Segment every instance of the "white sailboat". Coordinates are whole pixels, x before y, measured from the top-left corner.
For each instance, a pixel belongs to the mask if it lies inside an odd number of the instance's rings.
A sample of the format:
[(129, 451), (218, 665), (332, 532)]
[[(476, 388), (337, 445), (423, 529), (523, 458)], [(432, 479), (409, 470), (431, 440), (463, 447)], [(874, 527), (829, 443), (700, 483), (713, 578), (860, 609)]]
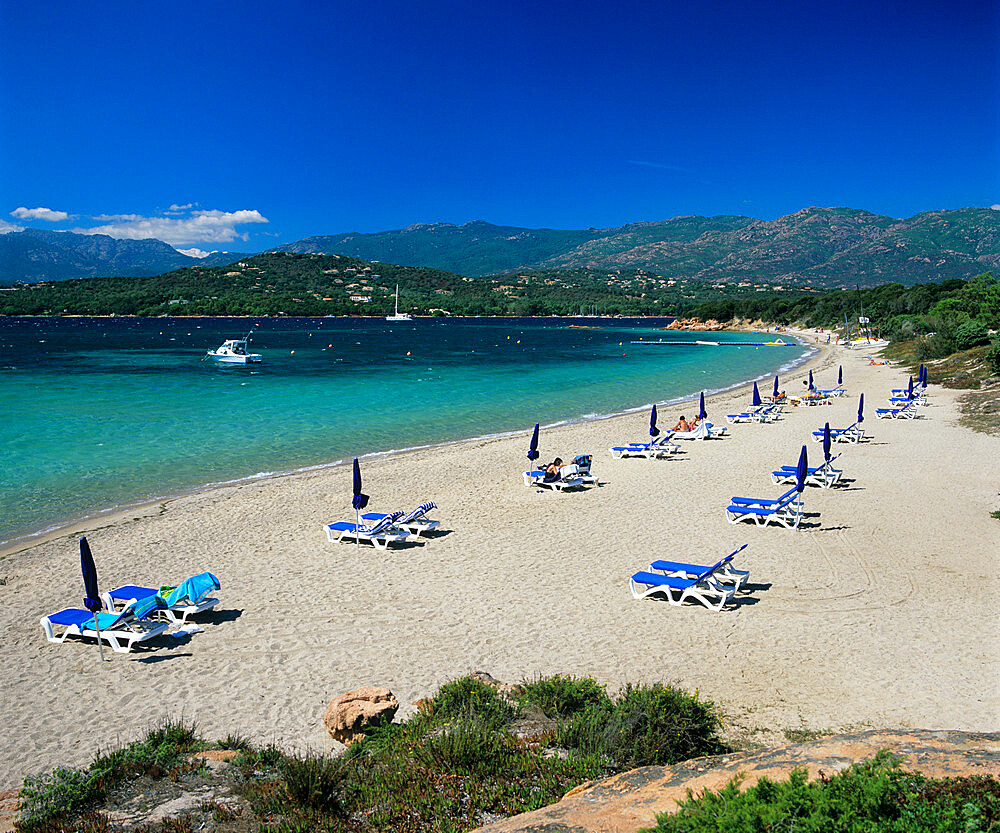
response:
[(397, 282), (395, 296), (395, 312), (393, 315), (385, 317), (387, 321), (412, 321), (412, 318), (408, 313), (399, 313), (398, 304), (399, 286)]

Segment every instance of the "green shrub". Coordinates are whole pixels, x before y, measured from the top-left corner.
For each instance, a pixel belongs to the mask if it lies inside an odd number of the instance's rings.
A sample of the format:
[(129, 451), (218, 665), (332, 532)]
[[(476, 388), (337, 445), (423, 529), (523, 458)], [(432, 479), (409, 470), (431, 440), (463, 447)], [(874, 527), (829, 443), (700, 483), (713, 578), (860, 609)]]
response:
[(809, 833), (970, 833), (995, 829), (1000, 820), (1000, 781), (989, 777), (929, 780), (919, 774), (902, 772), (896, 759), (884, 751), (871, 761), (855, 765), (832, 777), (808, 782), (805, 769), (794, 770), (787, 781), (774, 782), (764, 778), (742, 793), (736, 779), (720, 791), (687, 797), (675, 814), (658, 816), (656, 833), (722, 833), (747, 833), (772, 830), (792, 830)]
[(301, 756), (289, 756), (284, 758), (281, 765), (281, 771), (289, 795), (293, 801), (308, 808), (330, 812), (338, 811), (340, 807), (340, 791), (348, 766), (344, 758), (333, 758), (311, 753)]
[(992, 372), (1000, 373), (1000, 340), (993, 342), (992, 343), (988, 351), (986, 352), (985, 359)]
[(423, 704), (421, 710), (423, 715), (436, 723), (446, 722), (452, 719), (478, 717), (494, 721), (503, 725), (508, 724), (517, 714), (516, 708), (503, 699), (495, 688), (471, 676), (467, 676), (448, 683), (442, 686), (434, 697)]
[(654, 764), (668, 764), (695, 757), (723, 752), (726, 748), (717, 735), (721, 723), (710, 702), (701, 701), (698, 697), (661, 684), (649, 686), (633, 686), (629, 684), (623, 691), (616, 702), (591, 707), (567, 720), (557, 733), (557, 743), (579, 753), (596, 755), (612, 762), (619, 770)]
[(523, 683), (516, 688), (514, 694), (516, 702), (522, 706), (530, 704), (536, 706), (548, 717), (568, 717), (584, 710), (589, 707), (610, 705), (610, 701), (604, 687), (591, 678), (577, 678), (558, 675)]
[(486, 767), (502, 757), (508, 748), (510, 736), (504, 731), (498, 730), (495, 721), (472, 717), (457, 721), (439, 731), (431, 732), (424, 741), (419, 756), (426, 764), (446, 770), (460, 770), (475, 767)]
[(977, 319), (973, 319), (962, 324), (955, 329), (954, 339), (957, 350), (967, 350), (977, 346), (983, 345), (989, 342), (989, 332), (985, 323)]
[(957, 350), (956, 341), (949, 335), (939, 333), (933, 336), (918, 339), (915, 348), (915, 355), (918, 361), (925, 361), (945, 358)]

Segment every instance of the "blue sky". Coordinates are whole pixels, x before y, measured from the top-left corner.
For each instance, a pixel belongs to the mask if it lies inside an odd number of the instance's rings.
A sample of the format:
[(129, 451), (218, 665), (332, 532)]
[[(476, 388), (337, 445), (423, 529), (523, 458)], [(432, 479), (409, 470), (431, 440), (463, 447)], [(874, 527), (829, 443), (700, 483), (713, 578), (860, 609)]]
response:
[(768, 219), (811, 205), (844, 205), (900, 217), (931, 209), (1000, 205), (999, 6), (996, 2), (690, 3), (306, 3), (302, 2), (36, 3), (2, 0), (0, 9), (0, 230), (21, 227), (104, 231), (117, 236), (157, 236), (180, 248), (254, 251), (314, 234), (392, 229), (419, 222), (486, 220), (502, 224), (564, 228), (604, 227), (687, 214), (742, 214)]

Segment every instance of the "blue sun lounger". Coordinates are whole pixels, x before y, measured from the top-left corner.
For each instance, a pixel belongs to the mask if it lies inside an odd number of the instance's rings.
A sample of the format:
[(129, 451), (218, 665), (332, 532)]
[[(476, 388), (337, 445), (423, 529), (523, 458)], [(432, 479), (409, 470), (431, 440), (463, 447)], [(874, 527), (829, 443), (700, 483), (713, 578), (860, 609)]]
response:
[(386, 550), (391, 543), (402, 543), (407, 539), (410, 533), (406, 530), (394, 529), (394, 524), (401, 516), (403, 512), (394, 512), (385, 516), (371, 525), (357, 524), (350, 522), (339, 522), (327, 524), (323, 526), (329, 541), (336, 542), (346, 540), (361, 542), (369, 542), (377, 549)]
[[(431, 501), (422, 504), (407, 514), (397, 513), (401, 516), (396, 520), (394, 526), (408, 531), (418, 538), (421, 532), (426, 533), (432, 532), (440, 526), (440, 521), (431, 519), (426, 516), (429, 511), (437, 508), (436, 502)], [(362, 520), (369, 522), (378, 521), (388, 517), (388, 513), (377, 513), (373, 512), (361, 515)]]
[(175, 588), (161, 595), (159, 589), (132, 585), (120, 586), (103, 594), (102, 598), (109, 611), (117, 611), (131, 602), (154, 595), (160, 595), (167, 607), (158, 613), (171, 624), (184, 624), (189, 617), (211, 609), (218, 605), (220, 599), (209, 596), (213, 592), (221, 589), (221, 584), (216, 576), (207, 571), (187, 579)]
[[(864, 429), (860, 423), (855, 423), (844, 429), (831, 429), (831, 442), (843, 442), (855, 444), (859, 443), (864, 437)], [(814, 442), (822, 442), (824, 431), (821, 429), (812, 432), (812, 438)]]
[(735, 524), (743, 520), (750, 520), (760, 527), (773, 522), (787, 528), (797, 528), (802, 516), (802, 508), (797, 489), (794, 487), (776, 499), (733, 497), (726, 511), (729, 522)]
[(634, 573), (629, 580), (630, 591), (635, 599), (642, 599), (662, 592), (671, 605), (681, 607), (685, 601), (696, 601), (717, 612), (736, 595), (736, 586), (725, 586), (714, 577), (714, 567), (706, 570), (694, 578), (684, 578), (645, 571)]
[(617, 446), (610, 449), (612, 457), (620, 459), (627, 457), (662, 458), (678, 451), (680, 447), (678, 443), (670, 442), (674, 432), (667, 432), (647, 443), (630, 443), (624, 446)]
[(731, 564), (736, 555), (746, 548), (746, 543), (711, 567), (667, 560), (658, 560), (650, 563), (649, 572), (660, 573), (677, 578), (691, 579), (709, 573), (721, 584), (733, 584), (736, 590), (740, 590), (749, 578), (749, 571), (736, 570)]
[[(805, 481), (806, 485), (814, 485), (824, 488), (830, 488), (838, 483), (844, 471), (833, 468), (832, 463), (842, 455), (838, 454), (818, 467), (808, 468)], [(796, 483), (796, 466), (783, 466), (778, 470), (772, 471), (772, 482), (776, 484), (791, 483)]]
[[(115, 652), (128, 653), (134, 645), (164, 633), (171, 626), (169, 622), (151, 621), (149, 617), (165, 608), (165, 602), (159, 596), (153, 595), (130, 603), (119, 613), (96, 613), (96, 624), (100, 630), (100, 638), (108, 643)], [(68, 608), (40, 618), (40, 622), (48, 642), (63, 643), (69, 636), (96, 639), (95, 614), (85, 609)]]
[(557, 475), (553, 478), (549, 478), (543, 470), (534, 470), (523, 473), (525, 485), (552, 489), (556, 491), (585, 486), (585, 479), (579, 475), (578, 466), (570, 464), (562, 467)]
[(918, 417), (914, 403), (911, 399), (907, 404), (901, 407), (893, 408), (876, 408), (876, 417), (880, 419), (890, 418), (893, 419), (914, 419)]

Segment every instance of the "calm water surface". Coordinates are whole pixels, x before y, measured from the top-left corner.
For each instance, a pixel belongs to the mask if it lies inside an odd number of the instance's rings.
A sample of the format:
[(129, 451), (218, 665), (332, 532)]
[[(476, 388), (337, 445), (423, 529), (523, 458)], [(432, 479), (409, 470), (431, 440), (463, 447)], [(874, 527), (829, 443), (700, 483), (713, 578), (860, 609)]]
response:
[[(761, 377), (802, 358), (803, 348), (632, 347), (634, 338), (688, 340), (693, 334), (656, 331), (667, 321), (587, 319), (421, 319), (408, 324), (372, 319), (214, 319), (0, 318), (0, 542), (96, 512), (209, 484), (336, 461), (358, 455), (495, 433), (528, 430), (534, 424), (605, 415)], [(258, 367), (226, 366), (202, 359), (206, 351), (253, 328), (252, 349), (265, 355)], [(728, 333), (711, 335), (712, 340), (761, 341), (758, 335)], [(594, 329), (567, 328), (570, 323), (591, 325)]]

